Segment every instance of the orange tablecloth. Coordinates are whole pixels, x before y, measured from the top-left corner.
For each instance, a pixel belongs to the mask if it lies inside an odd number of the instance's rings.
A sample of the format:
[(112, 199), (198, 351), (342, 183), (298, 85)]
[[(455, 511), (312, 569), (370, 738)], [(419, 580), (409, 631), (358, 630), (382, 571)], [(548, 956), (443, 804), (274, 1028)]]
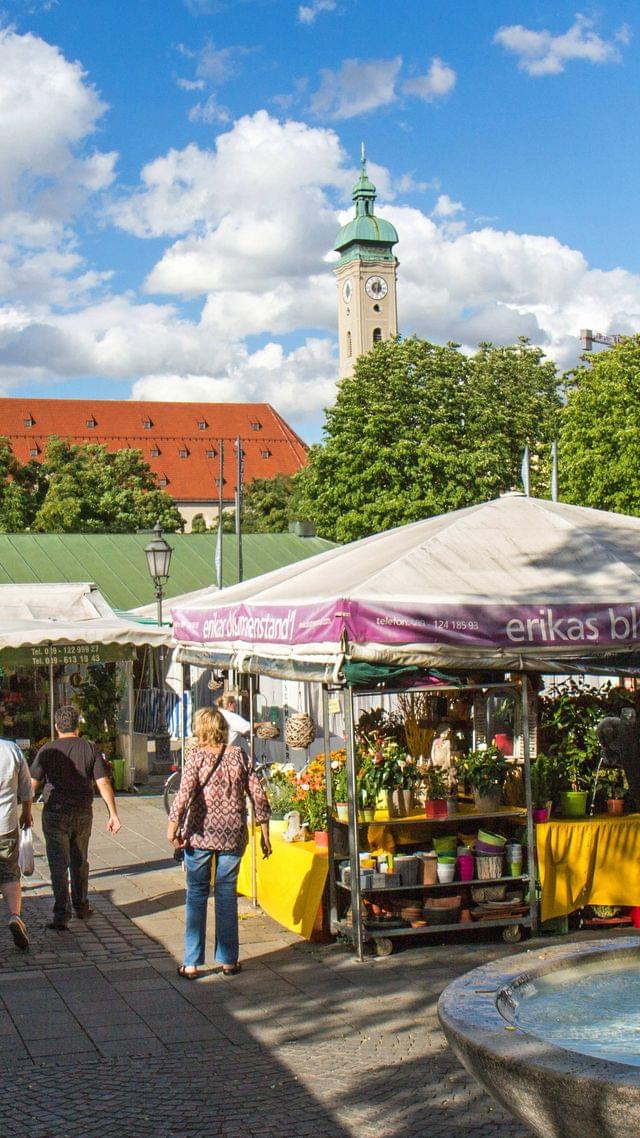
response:
[(640, 813), (619, 817), (607, 816), (570, 820), (553, 820), (536, 826), (536, 841), (539, 873), (542, 891), (541, 904), (541, 920), (545, 920), (566, 915), (588, 904), (640, 906)]
[[(289, 843), (284, 841), (281, 834), (276, 832), (271, 834), (272, 856), (264, 860), (259, 847), (259, 831), (256, 840), (257, 899), (262, 909), (280, 924), (305, 938), (310, 939), (321, 902), (328, 871), (328, 859), (326, 850), (318, 849), (312, 841)], [(250, 847), (248, 845), (241, 862), (238, 880), (238, 892), (248, 897), (252, 895)]]

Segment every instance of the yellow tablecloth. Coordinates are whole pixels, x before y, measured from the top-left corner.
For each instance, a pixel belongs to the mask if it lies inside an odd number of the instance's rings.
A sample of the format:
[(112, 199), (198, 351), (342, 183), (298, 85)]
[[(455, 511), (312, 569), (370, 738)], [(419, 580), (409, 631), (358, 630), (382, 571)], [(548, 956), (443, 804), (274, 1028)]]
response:
[[(285, 842), (280, 833), (271, 833), (272, 851), (271, 858), (263, 859), (259, 845), (259, 834), (256, 835), (257, 899), (262, 909), (280, 924), (305, 938), (310, 940), (323, 893), (328, 871), (328, 859), (326, 851), (318, 849), (312, 841), (291, 843)], [(248, 845), (241, 862), (238, 880), (238, 892), (248, 897), (252, 896), (250, 847)]]
[(535, 825), (538, 866), (542, 892), (541, 903), (541, 920), (545, 920), (566, 915), (588, 904), (640, 906), (640, 813), (621, 817), (597, 817), (588, 819), (560, 820)]

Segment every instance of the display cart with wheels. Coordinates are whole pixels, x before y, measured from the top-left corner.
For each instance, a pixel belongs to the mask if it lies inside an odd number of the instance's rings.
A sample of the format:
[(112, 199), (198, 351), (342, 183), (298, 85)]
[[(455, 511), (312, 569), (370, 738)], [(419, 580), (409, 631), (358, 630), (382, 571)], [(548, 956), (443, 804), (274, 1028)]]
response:
[[(534, 835), (531, 805), (529, 762), (532, 728), (529, 684), (524, 677), (518, 682), (493, 685), (498, 689), (511, 691), (517, 697), (519, 736), (512, 749), (519, 753), (525, 804), (478, 812), (470, 803), (441, 818), (428, 818), (423, 811), (403, 817), (389, 817), (377, 811), (374, 823), (361, 822), (357, 816), (356, 789), (356, 759), (354, 737), (354, 706), (360, 694), (342, 688), (346, 729), (349, 823), (339, 822), (333, 815), (330, 826), (330, 846), (334, 872), (329, 875), (331, 931), (351, 942), (358, 960), (371, 948), (379, 956), (389, 955), (397, 943), (407, 938), (454, 932), (463, 933), (473, 929), (501, 929), (504, 941), (515, 944), (537, 924), (537, 905), (534, 883)], [(388, 876), (361, 874), (361, 856), (367, 856), (371, 840), (379, 842), (381, 830), (387, 831), (404, 855), (411, 854), (438, 836), (473, 831), (486, 826), (497, 827), (509, 835), (525, 833), (524, 843), (528, 858), (518, 876), (474, 877), (467, 881), (401, 883), (393, 874)], [(488, 687), (469, 686), (450, 690), (487, 694)], [(433, 924), (428, 920), (429, 902), (435, 899)], [(452, 904), (451, 920), (446, 919), (447, 898)], [(325, 692), (325, 723), (327, 719), (328, 688)], [(326, 781), (331, 797), (329, 768)], [(348, 865), (341, 859), (348, 849)], [(437, 690), (440, 695), (447, 690), (444, 685)], [(439, 903), (446, 916), (436, 909)]]

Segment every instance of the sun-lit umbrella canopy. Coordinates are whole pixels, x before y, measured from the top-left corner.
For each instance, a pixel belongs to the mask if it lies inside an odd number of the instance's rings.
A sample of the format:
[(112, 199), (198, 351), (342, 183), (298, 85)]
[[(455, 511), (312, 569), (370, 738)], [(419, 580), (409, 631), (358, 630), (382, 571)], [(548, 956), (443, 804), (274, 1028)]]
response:
[(208, 659), (224, 659), (245, 670), (261, 661), (280, 674), (339, 669), (344, 659), (396, 664), (557, 670), (561, 662), (635, 650), (640, 638), (640, 519), (511, 494), (494, 501), (418, 522), (358, 541), (222, 591), (210, 591), (172, 609), (175, 638), (185, 646), (184, 659), (199, 648)]

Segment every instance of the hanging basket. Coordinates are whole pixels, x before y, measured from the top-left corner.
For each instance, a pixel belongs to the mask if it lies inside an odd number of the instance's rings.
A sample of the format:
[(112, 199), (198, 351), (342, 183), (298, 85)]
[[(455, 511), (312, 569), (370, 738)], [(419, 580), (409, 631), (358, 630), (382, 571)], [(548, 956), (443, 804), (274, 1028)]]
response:
[(315, 725), (311, 717), (305, 713), (294, 713), (285, 721), (284, 735), (285, 743), (292, 749), (305, 749), (312, 743), (315, 738)]
[(256, 726), (255, 731), (256, 736), (265, 740), (274, 740), (278, 739), (280, 735), (280, 731), (278, 726), (270, 722), (261, 722)]

